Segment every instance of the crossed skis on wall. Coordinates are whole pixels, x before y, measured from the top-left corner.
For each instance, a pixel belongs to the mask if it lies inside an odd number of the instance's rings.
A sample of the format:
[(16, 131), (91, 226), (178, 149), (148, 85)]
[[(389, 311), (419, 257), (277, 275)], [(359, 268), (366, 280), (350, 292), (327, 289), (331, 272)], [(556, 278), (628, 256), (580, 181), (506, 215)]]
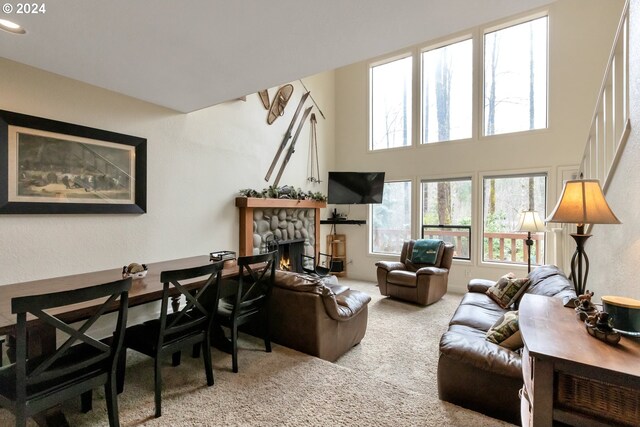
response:
[[(296, 110), (286, 131), (270, 166), (265, 177), (265, 181), (269, 181), (275, 169), (278, 162), (289, 142), (289, 139), (291, 139), (288, 149), (277, 173), (273, 186), (277, 187), (284, 171), (294, 152), (296, 143), (306, 120), (312, 110), (313, 106), (306, 108), (292, 137), (292, 132), (296, 122), (305, 102), (310, 95), (310, 91), (307, 90), (300, 99)], [(276, 111), (278, 108), (276, 104), (281, 90), (279, 90), (269, 111), (269, 119), (273, 115), (272, 110)], [(279, 116), (283, 114), (284, 106), (282, 106), (278, 112)], [(264, 90), (260, 95), (264, 105)], [(311, 182), (320, 182), (315, 179)], [(312, 115), (312, 121), (316, 117)], [(286, 100), (283, 102), (286, 104)]]

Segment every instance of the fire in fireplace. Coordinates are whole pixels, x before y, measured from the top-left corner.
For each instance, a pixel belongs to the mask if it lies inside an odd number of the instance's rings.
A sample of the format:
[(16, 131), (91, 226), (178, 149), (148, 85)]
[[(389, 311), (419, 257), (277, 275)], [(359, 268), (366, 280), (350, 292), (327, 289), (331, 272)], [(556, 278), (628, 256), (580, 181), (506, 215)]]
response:
[(278, 250), (278, 261), (279, 269), (288, 271), (299, 272), (303, 272), (302, 267), (302, 255), (304, 252), (304, 245), (305, 239), (278, 240), (274, 239), (266, 246), (268, 251)]
[(281, 257), (280, 258), (279, 265), (279, 269), (282, 270), (287, 271), (291, 271), (291, 267), (290, 258), (289, 260), (288, 256), (283, 256)]

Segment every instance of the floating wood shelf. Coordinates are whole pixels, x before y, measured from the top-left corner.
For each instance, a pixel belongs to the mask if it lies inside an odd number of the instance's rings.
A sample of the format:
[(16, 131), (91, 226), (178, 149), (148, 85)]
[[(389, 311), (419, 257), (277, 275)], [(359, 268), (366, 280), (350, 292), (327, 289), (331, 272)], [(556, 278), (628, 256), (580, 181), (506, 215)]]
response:
[(334, 219), (328, 218), (330, 219), (322, 220), (319, 222), (322, 224), (328, 224), (337, 225), (341, 224), (346, 225), (362, 225), (366, 224), (366, 220), (344, 220)]

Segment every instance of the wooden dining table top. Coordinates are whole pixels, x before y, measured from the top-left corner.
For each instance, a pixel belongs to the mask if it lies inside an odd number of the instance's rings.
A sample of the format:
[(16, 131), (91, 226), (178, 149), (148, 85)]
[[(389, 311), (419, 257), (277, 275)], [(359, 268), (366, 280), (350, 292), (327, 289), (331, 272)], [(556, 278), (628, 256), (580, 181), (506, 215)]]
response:
[[(11, 332), (17, 323), (16, 315), (11, 313), (11, 299), (15, 297), (48, 293), (74, 289), (111, 282), (122, 278), (122, 267), (111, 269), (11, 284), (0, 286), (0, 336)], [(134, 279), (129, 294), (129, 307), (160, 300), (162, 296), (163, 285), (160, 280), (161, 271), (175, 270), (206, 265), (211, 263), (209, 255), (196, 256), (153, 263), (147, 264), (148, 272), (144, 278)], [(100, 300), (66, 306), (50, 312), (69, 322), (78, 321), (89, 317), (95, 312), (95, 308), (100, 305)], [(222, 278), (238, 277), (238, 268), (234, 263), (230, 267), (222, 269)], [(195, 281), (184, 285), (188, 288), (197, 288), (203, 281)]]

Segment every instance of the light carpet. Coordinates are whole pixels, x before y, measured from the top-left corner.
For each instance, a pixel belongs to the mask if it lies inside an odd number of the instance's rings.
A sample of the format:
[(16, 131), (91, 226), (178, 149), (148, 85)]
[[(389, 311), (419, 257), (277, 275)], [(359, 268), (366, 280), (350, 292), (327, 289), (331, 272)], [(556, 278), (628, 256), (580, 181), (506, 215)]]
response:
[[(364, 340), (333, 364), (278, 345), (273, 345), (273, 353), (266, 353), (261, 340), (241, 333), (238, 374), (231, 373), (231, 356), (213, 349), (215, 385), (207, 388), (202, 359), (193, 359), (185, 354), (179, 367), (171, 367), (168, 359), (163, 370), (164, 384), (162, 398), (163, 416), (154, 419), (152, 360), (129, 350), (125, 391), (119, 397), (120, 421), (123, 426), (472, 426), (505, 426), (509, 424), (439, 400), (436, 377), (439, 339), (460, 300), (460, 295), (448, 294), (440, 301), (426, 308), (382, 297), (373, 283), (342, 279), (342, 283), (371, 294), (368, 329)], [(78, 398), (63, 410), (73, 426), (107, 426), (108, 422), (102, 389), (94, 392), (93, 410), (86, 414), (78, 412)], [(7, 410), (0, 410), (0, 426), (13, 425), (13, 417)]]

